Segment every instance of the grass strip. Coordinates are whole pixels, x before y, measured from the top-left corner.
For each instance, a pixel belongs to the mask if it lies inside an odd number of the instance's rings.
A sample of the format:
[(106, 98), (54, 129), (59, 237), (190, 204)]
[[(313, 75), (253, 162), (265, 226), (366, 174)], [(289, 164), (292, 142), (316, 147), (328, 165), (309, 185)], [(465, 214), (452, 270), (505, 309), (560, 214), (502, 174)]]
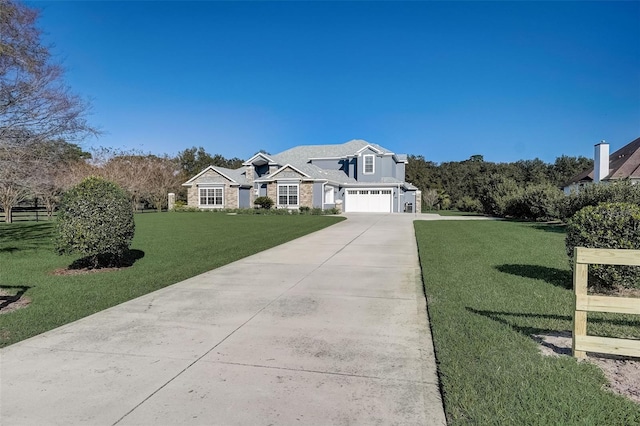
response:
[(54, 223), (32, 223), (0, 224), (0, 290), (12, 294), (21, 292), (32, 301), (28, 307), (0, 315), (0, 347), (11, 344), (169, 285), (332, 225), (344, 219), (340, 217), (301, 215), (297, 216), (253, 216), (198, 213), (162, 213), (135, 215), (136, 234), (131, 247), (141, 257), (129, 268), (113, 271), (71, 276), (55, 276), (50, 272), (69, 265), (80, 256), (58, 256), (53, 251)]
[[(640, 406), (628, 399), (603, 390), (606, 380), (599, 368), (568, 356), (548, 357), (542, 355), (532, 335), (571, 330), (573, 306), (572, 280), (568, 259), (564, 251), (564, 232), (562, 228), (536, 224), (510, 222), (416, 221), (415, 225), (424, 282), (448, 421), (453, 425), (465, 424), (544, 425), (548, 424), (613, 425), (640, 425)], [(640, 338), (640, 319), (631, 315), (595, 314), (589, 317), (589, 334)]]

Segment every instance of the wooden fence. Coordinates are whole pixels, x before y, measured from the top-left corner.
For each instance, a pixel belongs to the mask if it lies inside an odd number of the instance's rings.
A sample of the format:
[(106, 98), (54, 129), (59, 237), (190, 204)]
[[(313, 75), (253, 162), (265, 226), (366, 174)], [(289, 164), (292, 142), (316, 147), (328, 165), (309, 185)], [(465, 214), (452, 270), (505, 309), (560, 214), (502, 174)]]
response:
[(587, 295), (588, 264), (623, 265), (640, 266), (640, 250), (595, 249), (578, 247), (574, 251), (574, 274), (575, 308), (573, 326), (573, 355), (580, 359), (585, 358), (587, 352), (592, 352), (636, 357), (640, 357), (640, 340), (636, 340), (591, 336), (587, 335), (587, 312), (604, 312), (640, 315), (640, 298), (628, 298)]
[[(45, 208), (23, 207), (17, 207), (12, 210), (12, 214), (11, 214), (13, 222), (30, 221), (44, 221), (51, 220), (55, 218), (56, 212), (53, 212), (53, 217), (48, 216)], [(4, 211), (0, 211), (0, 223), (5, 221), (5, 217), (6, 213)]]

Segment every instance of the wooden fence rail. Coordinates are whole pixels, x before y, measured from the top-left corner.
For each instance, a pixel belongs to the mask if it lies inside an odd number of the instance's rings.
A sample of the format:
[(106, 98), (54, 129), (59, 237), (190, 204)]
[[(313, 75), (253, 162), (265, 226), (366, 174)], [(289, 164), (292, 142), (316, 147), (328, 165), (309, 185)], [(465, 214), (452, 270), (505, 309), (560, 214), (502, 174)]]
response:
[[(42, 208), (17, 208), (12, 211), (11, 217), (13, 222), (27, 221), (43, 221), (52, 220), (55, 216), (57, 212), (53, 211), (53, 218), (47, 215), (46, 209)], [(0, 211), (0, 222), (4, 222), (6, 213), (4, 211)]]
[(573, 279), (575, 295), (575, 309), (573, 321), (573, 355), (577, 358), (581, 359), (586, 357), (586, 352), (593, 352), (636, 357), (640, 357), (640, 340), (623, 339), (593, 336), (587, 335), (587, 312), (602, 312), (632, 314), (640, 315), (640, 298), (627, 298), (587, 295), (588, 275), (588, 264), (595, 264), (640, 266), (640, 250), (597, 249), (576, 247), (574, 251), (574, 275)]

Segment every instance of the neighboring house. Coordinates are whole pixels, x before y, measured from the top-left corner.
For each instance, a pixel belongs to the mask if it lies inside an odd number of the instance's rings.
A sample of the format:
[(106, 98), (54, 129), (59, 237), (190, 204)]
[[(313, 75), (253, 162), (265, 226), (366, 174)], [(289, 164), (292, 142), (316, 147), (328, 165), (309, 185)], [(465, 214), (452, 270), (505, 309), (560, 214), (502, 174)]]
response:
[(336, 207), (346, 212), (412, 212), (421, 207), (420, 193), (415, 186), (405, 181), (406, 155), (396, 154), (378, 145), (362, 140), (353, 140), (342, 144), (298, 146), (275, 155), (258, 153), (243, 163), (243, 167), (233, 170), (211, 165), (182, 185), (188, 187), (188, 206), (200, 208), (251, 208), (257, 196), (267, 196), (275, 202), (275, 207), (295, 209), (302, 207), (328, 209)]
[(572, 191), (578, 189), (586, 184), (611, 181), (625, 179), (629, 179), (634, 183), (640, 182), (640, 137), (610, 155), (609, 154), (609, 144), (603, 141), (595, 145), (594, 168), (586, 170), (580, 174), (572, 178), (568, 183), (564, 185), (564, 192), (568, 194)]

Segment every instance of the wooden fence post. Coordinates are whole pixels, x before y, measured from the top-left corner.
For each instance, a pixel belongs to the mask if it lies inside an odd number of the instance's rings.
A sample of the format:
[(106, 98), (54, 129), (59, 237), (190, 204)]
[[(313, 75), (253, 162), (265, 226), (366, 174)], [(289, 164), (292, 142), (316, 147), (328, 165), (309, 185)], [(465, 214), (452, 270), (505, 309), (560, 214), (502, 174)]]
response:
[(586, 336), (587, 332), (587, 311), (579, 310), (579, 299), (587, 296), (588, 270), (588, 265), (583, 263), (578, 263), (577, 257), (579, 248), (575, 247), (574, 250), (574, 269), (573, 284), (575, 296), (575, 308), (573, 322), (573, 332), (572, 347), (574, 358), (583, 359), (587, 356), (585, 351), (576, 350), (576, 341), (579, 336)]

